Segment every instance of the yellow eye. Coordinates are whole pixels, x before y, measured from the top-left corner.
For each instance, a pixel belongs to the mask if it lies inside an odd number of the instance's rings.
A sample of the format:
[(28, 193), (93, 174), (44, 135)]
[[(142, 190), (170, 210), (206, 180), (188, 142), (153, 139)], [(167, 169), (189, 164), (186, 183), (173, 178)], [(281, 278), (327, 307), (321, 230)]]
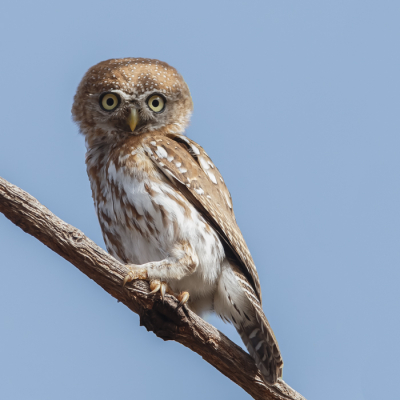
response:
[(152, 95), (148, 100), (147, 102), (150, 109), (155, 112), (161, 112), (164, 108), (165, 104), (165, 100), (159, 95)]
[(100, 99), (100, 104), (103, 109), (107, 111), (111, 111), (115, 109), (119, 104), (120, 102), (120, 97), (113, 93), (105, 93)]

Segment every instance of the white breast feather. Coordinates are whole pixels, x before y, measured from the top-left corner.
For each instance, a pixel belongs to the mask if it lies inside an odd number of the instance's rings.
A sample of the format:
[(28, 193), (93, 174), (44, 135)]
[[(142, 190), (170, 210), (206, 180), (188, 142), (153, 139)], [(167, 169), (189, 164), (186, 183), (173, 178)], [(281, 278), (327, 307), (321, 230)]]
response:
[[(222, 261), (225, 257), (224, 249), (218, 236), (213, 229), (207, 231), (204, 219), (188, 200), (174, 190), (168, 183), (162, 182), (155, 183), (140, 171), (130, 168), (122, 167), (117, 170), (114, 164), (110, 163), (105, 175), (106, 179), (101, 180), (101, 191), (106, 200), (99, 202), (96, 206), (100, 221), (113, 234), (120, 238), (122, 247), (130, 263), (141, 264), (152, 261), (159, 261), (167, 257), (174, 243), (178, 240), (188, 241), (194, 248), (199, 258), (199, 265), (194, 274), (180, 280), (169, 282), (173, 289), (177, 291), (185, 290), (189, 292), (192, 299), (200, 298), (207, 294), (215, 291), (217, 280), (220, 274)], [(135, 221), (148, 235), (144, 236), (138, 230), (130, 228), (126, 223), (126, 215), (133, 220), (135, 218), (132, 214), (129, 205), (133, 206), (142, 218)], [(118, 258), (116, 250), (111, 242), (105, 237), (106, 246), (112, 254)], [(178, 198), (181, 203), (185, 203), (190, 211), (190, 219), (185, 214), (185, 210), (173, 197)], [(153, 203), (162, 207), (166, 214), (168, 223), (164, 223), (163, 216), (159, 209), (154, 208)], [(145, 218), (148, 214), (152, 219), (151, 223), (157, 234), (152, 234), (148, 228), (149, 221)], [(110, 185), (117, 185), (119, 189), (119, 199), (115, 197)], [(108, 223), (105, 219), (101, 219), (101, 211), (113, 222)], [(154, 195), (151, 199), (148, 190), (144, 189), (146, 184)]]

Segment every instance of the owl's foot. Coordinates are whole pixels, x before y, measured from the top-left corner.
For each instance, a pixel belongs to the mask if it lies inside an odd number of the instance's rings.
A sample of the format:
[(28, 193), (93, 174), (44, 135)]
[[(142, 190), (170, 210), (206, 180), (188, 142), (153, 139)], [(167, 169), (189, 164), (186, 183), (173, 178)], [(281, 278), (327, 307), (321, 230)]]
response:
[(189, 299), (189, 293), (185, 291), (183, 292), (181, 292), (177, 297), (177, 298), (179, 301), (179, 307), (184, 306), (182, 305), (186, 304)]
[(163, 303), (164, 301), (165, 293), (167, 293), (176, 296), (175, 294), (166, 282), (158, 280), (159, 279), (155, 279), (150, 281), (150, 288), (151, 292), (148, 294), (156, 294), (159, 290), (162, 298)]
[(151, 292), (148, 294), (154, 294), (160, 291), (162, 301), (164, 301), (165, 293), (167, 293), (174, 296), (174, 297), (178, 299), (179, 303), (179, 307), (183, 305), (188, 301), (189, 297), (189, 293), (187, 292), (183, 292), (179, 295), (174, 292), (173, 291), (168, 285), (166, 282), (158, 280), (159, 279), (155, 279), (150, 281), (150, 288)]
[(130, 272), (126, 275), (123, 281), (123, 286), (124, 286), (129, 282), (140, 279), (140, 280), (144, 280), (148, 279), (147, 269), (133, 265), (129, 265)]

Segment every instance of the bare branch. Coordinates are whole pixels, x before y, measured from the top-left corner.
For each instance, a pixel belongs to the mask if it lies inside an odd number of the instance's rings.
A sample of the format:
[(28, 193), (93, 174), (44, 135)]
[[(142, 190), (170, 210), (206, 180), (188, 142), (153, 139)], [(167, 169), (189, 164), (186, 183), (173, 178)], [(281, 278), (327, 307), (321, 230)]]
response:
[(127, 267), (116, 260), (84, 235), (81, 231), (61, 220), (29, 194), (0, 177), (0, 211), (16, 225), (39, 240), (62, 257), (70, 262), (114, 297), (140, 316), (140, 323), (164, 340), (175, 340), (197, 353), (222, 373), (242, 388), (255, 399), (273, 400), (282, 399), (305, 400), (302, 396), (291, 388), (282, 379), (274, 386), (267, 386), (262, 380), (261, 375), (250, 356), (218, 330), (185, 307), (179, 309), (177, 300), (172, 296), (167, 295), (164, 303), (160, 302), (159, 295), (149, 295), (149, 284), (144, 281), (137, 281), (123, 288), (122, 284), (123, 278), (128, 272)]

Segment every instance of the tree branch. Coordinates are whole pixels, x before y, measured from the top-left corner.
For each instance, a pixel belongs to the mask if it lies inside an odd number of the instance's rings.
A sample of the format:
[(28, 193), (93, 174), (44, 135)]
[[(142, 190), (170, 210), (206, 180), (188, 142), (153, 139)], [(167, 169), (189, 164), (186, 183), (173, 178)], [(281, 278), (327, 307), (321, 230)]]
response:
[(39, 240), (52, 250), (70, 262), (114, 297), (140, 316), (140, 324), (164, 340), (175, 340), (197, 353), (205, 360), (242, 388), (255, 399), (274, 400), (280, 399), (305, 400), (302, 396), (291, 388), (281, 379), (275, 386), (269, 386), (264, 383), (258, 370), (250, 356), (215, 328), (185, 307), (177, 308), (178, 302), (173, 296), (166, 295), (166, 299), (163, 304), (158, 295), (149, 295), (149, 284), (144, 281), (137, 281), (124, 287), (122, 285), (123, 278), (128, 272), (127, 267), (119, 262), (103, 250), (76, 228), (61, 220), (29, 194), (0, 177), (0, 211), (16, 225)]

